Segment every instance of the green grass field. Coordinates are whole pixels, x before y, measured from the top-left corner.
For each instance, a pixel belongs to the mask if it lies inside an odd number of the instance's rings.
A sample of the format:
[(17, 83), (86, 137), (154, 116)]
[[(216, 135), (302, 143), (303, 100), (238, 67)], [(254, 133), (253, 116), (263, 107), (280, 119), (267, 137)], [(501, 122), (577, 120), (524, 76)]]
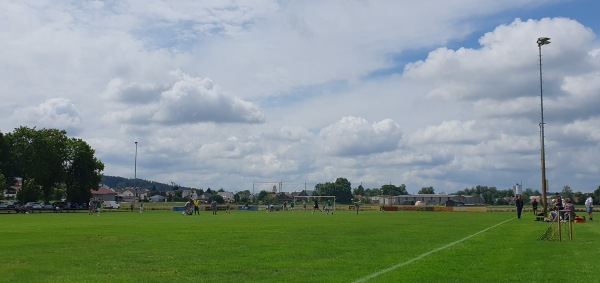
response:
[(519, 221), (515, 213), (465, 212), (362, 212), (358, 215), (350, 211), (338, 211), (332, 215), (299, 211), (294, 212), (234, 211), (229, 216), (220, 210), (216, 216), (202, 210), (201, 216), (186, 216), (170, 211), (148, 211), (143, 214), (136, 212), (113, 212), (90, 216), (86, 213), (43, 213), (23, 215), (0, 214), (0, 282), (579, 282), (594, 282), (597, 278), (600, 226), (594, 222), (574, 224), (574, 240), (544, 241), (537, 240), (550, 224), (532, 221), (533, 215), (527, 214)]

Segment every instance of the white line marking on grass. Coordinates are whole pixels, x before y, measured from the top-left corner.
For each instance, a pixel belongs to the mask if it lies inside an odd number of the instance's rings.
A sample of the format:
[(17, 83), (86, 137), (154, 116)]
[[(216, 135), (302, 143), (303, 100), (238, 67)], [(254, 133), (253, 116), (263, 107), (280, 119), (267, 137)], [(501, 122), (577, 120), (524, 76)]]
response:
[(378, 276), (394, 270), (404, 266), (428, 256), (442, 250), (467, 240), (471, 238), (487, 231), (503, 224), (515, 218), (511, 218), (495, 225), (480, 231), (464, 238), (451, 243), (433, 250), (420, 255), (414, 258), (407, 261), (379, 271), (357, 280), (353, 283), (358, 283), (365, 282)]

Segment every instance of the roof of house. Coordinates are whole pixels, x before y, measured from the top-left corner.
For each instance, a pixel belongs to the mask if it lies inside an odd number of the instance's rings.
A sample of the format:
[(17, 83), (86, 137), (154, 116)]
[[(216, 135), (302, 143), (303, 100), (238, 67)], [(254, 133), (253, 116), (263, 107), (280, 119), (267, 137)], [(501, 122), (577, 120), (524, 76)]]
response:
[(117, 193), (109, 189), (103, 188), (101, 188), (97, 190), (91, 190), (92, 195), (116, 195)]

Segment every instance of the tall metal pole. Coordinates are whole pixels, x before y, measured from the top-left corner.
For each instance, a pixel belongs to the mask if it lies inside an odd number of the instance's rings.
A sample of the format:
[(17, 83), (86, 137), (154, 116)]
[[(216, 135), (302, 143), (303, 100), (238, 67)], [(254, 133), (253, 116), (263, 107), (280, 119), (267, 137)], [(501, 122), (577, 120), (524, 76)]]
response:
[(540, 105), (541, 113), (540, 132), (541, 154), (541, 167), (542, 189), (542, 194), (543, 212), (546, 217), (548, 211), (547, 194), (547, 181), (546, 176), (545, 153), (545, 145), (544, 140), (545, 136), (544, 131), (544, 118), (543, 95), (543, 90), (542, 67), (542, 63), (541, 46), (544, 45), (549, 44), (550, 42), (548, 37), (540, 37), (537, 41), (539, 53), (539, 60), (540, 94)]
[(133, 204), (135, 209), (135, 202), (137, 198), (137, 193), (138, 195), (136, 183), (137, 179), (137, 147), (138, 143), (136, 140), (135, 145), (135, 150), (134, 167), (134, 197)]

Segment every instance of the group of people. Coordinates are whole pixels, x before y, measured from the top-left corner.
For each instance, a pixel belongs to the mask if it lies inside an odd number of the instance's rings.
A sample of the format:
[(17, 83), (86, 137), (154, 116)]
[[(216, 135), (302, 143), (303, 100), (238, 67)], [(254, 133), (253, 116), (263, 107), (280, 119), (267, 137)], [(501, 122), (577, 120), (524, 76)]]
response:
[(95, 211), (99, 217), (100, 214), (102, 209), (103, 202), (101, 201), (103, 200), (98, 200), (94, 198), (91, 198), (88, 204), (88, 215), (90, 215), (94, 214)]
[[(555, 193), (555, 197), (552, 201), (553, 207), (548, 216), (543, 221), (550, 222), (561, 220), (570, 221), (574, 220), (576, 215), (575, 211), (575, 207), (571, 199), (568, 198), (563, 201), (563, 200), (559, 193)], [(593, 220), (593, 199), (591, 194), (589, 194), (585, 202), (586, 211), (589, 217), (589, 220)], [(522, 211), (524, 207), (524, 202), (521, 195), (517, 195), (515, 199), (515, 204), (517, 211), (517, 215), (518, 219), (521, 219)], [(536, 199), (533, 199), (531, 203), (534, 215), (538, 216), (538, 203)]]
[[(197, 200), (190, 200), (184, 205), (184, 209), (182, 213), (182, 215), (200, 215), (200, 200), (196, 199)], [(213, 200), (210, 204), (210, 208), (212, 212), (212, 215), (216, 215), (217, 213), (218, 208), (218, 204), (216, 200)], [(226, 214), (230, 214), (231, 212), (231, 203), (227, 201), (226, 206)]]

